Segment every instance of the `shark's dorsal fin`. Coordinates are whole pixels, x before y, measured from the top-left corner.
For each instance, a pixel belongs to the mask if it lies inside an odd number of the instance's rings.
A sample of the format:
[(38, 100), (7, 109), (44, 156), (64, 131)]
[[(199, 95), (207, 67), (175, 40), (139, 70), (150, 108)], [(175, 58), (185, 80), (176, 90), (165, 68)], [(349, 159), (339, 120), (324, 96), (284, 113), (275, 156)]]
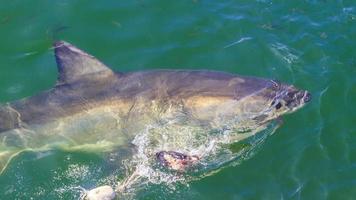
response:
[(62, 41), (58, 41), (54, 43), (55, 55), (59, 74), (58, 77), (58, 84), (72, 83), (84, 77), (88, 80), (89, 75), (93, 80), (97, 76), (106, 76), (114, 74), (111, 69), (102, 63), (94, 57), (74, 46), (66, 42)]

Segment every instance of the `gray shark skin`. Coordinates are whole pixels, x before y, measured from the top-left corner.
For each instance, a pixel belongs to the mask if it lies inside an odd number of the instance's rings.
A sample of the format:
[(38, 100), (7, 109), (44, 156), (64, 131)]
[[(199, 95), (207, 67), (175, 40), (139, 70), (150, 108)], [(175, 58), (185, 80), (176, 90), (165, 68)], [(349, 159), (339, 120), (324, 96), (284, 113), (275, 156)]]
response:
[[(243, 132), (247, 130), (260, 130), (266, 124), (284, 114), (292, 112), (300, 108), (310, 100), (310, 94), (306, 91), (275, 81), (261, 78), (241, 76), (229, 73), (210, 71), (160, 70), (125, 73), (114, 72), (95, 58), (72, 45), (62, 41), (54, 42), (55, 55), (58, 69), (58, 80), (56, 85), (51, 89), (27, 98), (4, 104), (0, 107), (0, 171), (3, 171), (11, 158), (25, 150), (44, 150), (56, 147), (75, 150), (110, 151), (119, 146), (128, 146), (135, 137), (139, 133), (149, 125), (177, 119), (181, 121), (180, 126), (188, 126), (201, 127), (205, 130), (210, 129), (230, 129), (236, 132)], [(254, 134), (250, 134), (232, 141), (241, 140)]]

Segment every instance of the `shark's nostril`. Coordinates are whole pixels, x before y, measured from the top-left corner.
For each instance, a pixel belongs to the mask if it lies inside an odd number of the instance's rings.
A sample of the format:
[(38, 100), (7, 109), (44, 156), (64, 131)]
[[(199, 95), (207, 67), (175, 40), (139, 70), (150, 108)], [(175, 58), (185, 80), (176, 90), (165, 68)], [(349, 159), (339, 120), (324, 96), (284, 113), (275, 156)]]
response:
[(311, 94), (309, 92), (305, 92), (305, 94), (303, 98), (303, 101), (306, 103), (310, 101), (311, 99)]

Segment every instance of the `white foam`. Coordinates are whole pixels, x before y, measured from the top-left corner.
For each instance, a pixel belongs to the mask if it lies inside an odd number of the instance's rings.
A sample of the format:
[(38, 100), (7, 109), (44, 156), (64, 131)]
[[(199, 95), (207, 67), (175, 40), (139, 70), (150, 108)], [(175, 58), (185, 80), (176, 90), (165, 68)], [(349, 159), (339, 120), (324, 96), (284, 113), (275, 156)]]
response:
[[(127, 172), (127, 177), (120, 181), (116, 190), (120, 194), (134, 193), (140, 188), (148, 184), (164, 185), (174, 190), (177, 183), (188, 185), (189, 181), (198, 179), (215, 173), (225, 166), (236, 165), (242, 159), (246, 159), (250, 157), (258, 146), (275, 130), (274, 125), (266, 128), (260, 136), (253, 138), (248, 148), (245, 148), (238, 152), (232, 152), (226, 147), (231, 143), (236, 142), (234, 134), (232, 131), (227, 130), (212, 134), (211, 130), (205, 130), (197, 126), (180, 126), (176, 122), (168, 121), (170, 122), (151, 125), (147, 126), (145, 130), (138, 134), (136, 136), (132, 142), (137, 148), (137, 152), (131, 160), (127, 160), (123, 163)], [(177, 173), (157, 167), (157, 163), (155, 154), (163, 150), (171, 150), (191, 155), (197, 155), (202, 159), (193, 174), (181, 174)], [(256, 132), (252, 132), (247, 135), (252, 136)]]

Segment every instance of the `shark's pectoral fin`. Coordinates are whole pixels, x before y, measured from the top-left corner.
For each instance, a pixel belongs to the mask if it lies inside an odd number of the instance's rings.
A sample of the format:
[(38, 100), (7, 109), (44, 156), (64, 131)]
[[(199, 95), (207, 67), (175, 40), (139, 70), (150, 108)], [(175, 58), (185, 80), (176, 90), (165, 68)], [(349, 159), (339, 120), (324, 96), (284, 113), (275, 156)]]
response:
[(59, 71), (58, 84), (69, 84), (74, 82), (80, 79), (88, 79), (86, 80), (94, 79), (97, 77), (104, 77), (109, 76), (114, 74), (111, 69), (106, 66), (94, 57), (72, 45), (66, 42), (62, 41), (58, 41), (54, 43), (55, 54), (58, 70)]
[(12, 159), (23, 151), (24, 150), (19, 150), (13, 149), (15, 150), (0, 151), (0, 175), (2, 174)]

